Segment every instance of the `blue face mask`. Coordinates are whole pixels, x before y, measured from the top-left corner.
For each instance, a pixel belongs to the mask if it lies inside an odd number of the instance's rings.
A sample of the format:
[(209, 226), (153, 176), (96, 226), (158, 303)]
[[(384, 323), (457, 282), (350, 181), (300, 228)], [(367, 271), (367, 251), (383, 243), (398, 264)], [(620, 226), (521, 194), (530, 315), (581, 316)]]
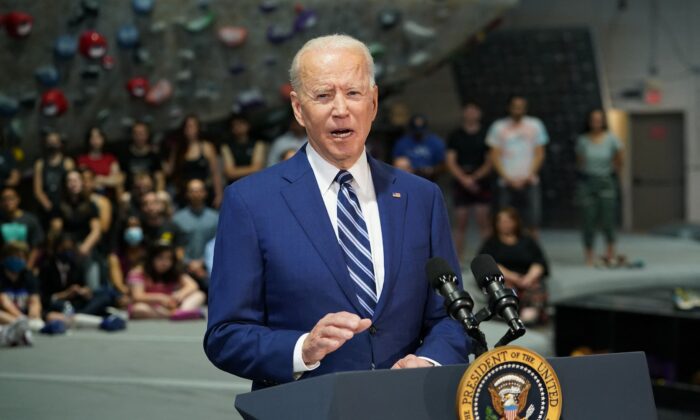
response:
[(127, 244), (132, 246), (137, 245), (142, 242), (143, 238), (143, 231), (141, 227), (128, 227), (124, 232), (124, 240)]
[(14, 256), (7, 256), (3, 261), (3, 265), (6, 270), (12, 273), (18, 273), (26, 268), (26, 261), (20, 257)]

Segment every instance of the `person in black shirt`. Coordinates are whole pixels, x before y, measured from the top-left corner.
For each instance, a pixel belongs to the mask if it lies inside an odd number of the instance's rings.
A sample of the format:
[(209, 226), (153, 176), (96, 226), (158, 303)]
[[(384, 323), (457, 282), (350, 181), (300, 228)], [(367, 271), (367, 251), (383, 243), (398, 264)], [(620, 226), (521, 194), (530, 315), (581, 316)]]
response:
[(147, 173), (154, 177), (155, 183), (155, 189), (162, 192), (165, 188), (165, 179), (161, 159), (153, 148), (151, 143), (150, 128), (145, 122), (137, 121), (131, 126), (131, 143), (127, 149), (120, 157), (120, 166), (124, 172), (125, 180), (125, 185), (123, 190), (130, 190), (132, 187), (134, 176), (139, 173)]
[(543, 251), (535, 239), (523, 232), (520, 218), (516, 210), (512, 208), (505, 208), (496, 214), (494, 225), (494, 233), (483, 245), (479, 253), (491, 255), (497, 263), (504, 276), (506, 286), (515, 289), (520, 299), (520, 317), (524, 323), (544, 322), (546, 318), (545, 307), (547, 298), (544, 280), (548, 273), (548, 264)]
[(453, 229), (453, 233), (457, 254), (461, 258), (463, 253), (465, 238), (469, 222), (469, 215), (472, 210), (477, 223), (482, 240), (490, 235), (489, 211), (491, 199), (490, 178), (492, 166), (488, 157), (489, 149), (485, 142), (486, 130), (481, 124), (481, 110), (475, 103), (467, 103), (463, 109), (463, 121), (462, 126), (451, 133), (448, 138), (446, 161), (448, 169), (453, 178), (452, 188), (455, 208), (455, 223)]
[(34, 165), (34, 183), (33, 181), (34, 194), (41, 207), (45, 221), (49, 220), (57, 214), (59, 205), (63, 197), (65, 177), (66, 173), (75, 168), (75, 163), (73, 159), (64, 155), (63, 150), (63, 141), (60, 135), (56, 132), (48, 132), (44, 138), (44, 154), (42, 158), (37, 159)]
[(265, 144), (260, 140), (255, 140), (250, 139), (250, 122), (241, 114), (233, 114), (230, 119), (230, 123), (231, 136), (225, 143), (221, 145), (221, 154), (223, 159), (224, 171), (229, 183), (265, 168), (266, 151)]
[(147, 247), (157, 244), (167, 244), (174, 247), (178, 261), (183, 262), (185, 254), (184, 247), (187, 242), (186, 234), (171, 220), (166, 213), (166, 206), (162, 199), (154, 192), (149, 192), (144, 195), (142, 201), (141, 216), (141, 223), (144, 243)]
[(20, 208), (20, 198), (17, 192), (13, 188), (6, 187), (0, 193), (0, 245), (14, 241), (23, 242), (29, 246), (29, 253), (27, 265), (30, 270), (34, 269), (36, 263), (40, 255), (40, 247), (44, 240), (44, 231), (37, 217), (30, 213)]
[(92, 202), (84, 188), (82, 175), (76, 170), (71, 170), (66, 175), (64, 197), (58, 208), (58, 217), (52, 219), (48, 236), (57, 237), (63, 233), (71, 235), (76, 240), (78, 257), (85, 270), (86, 281), (91, 288), (97, 289), (103, 286), (100, 263), (97, 253), (97, 246), (102, 236), (102, 230), (96, 205)]

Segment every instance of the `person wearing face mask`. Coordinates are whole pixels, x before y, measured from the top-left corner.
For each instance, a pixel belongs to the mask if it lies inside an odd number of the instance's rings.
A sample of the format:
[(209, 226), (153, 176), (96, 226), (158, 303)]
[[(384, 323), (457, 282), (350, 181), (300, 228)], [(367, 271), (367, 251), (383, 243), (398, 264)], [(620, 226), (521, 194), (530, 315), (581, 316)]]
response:
[(128, 272), (137, 266), (143, 263), (145, 255), (144, 235), (143, 230), (137, 217), (131, 216), (126, 220), (126, 226), (123, 230), (118, 246), (114, 251), (109, 254), (108, 259), (110, 278), (112, 284), (116, 290), (120, 292), (122, 296), (119, 302), (119, 307), (124, 307), (128, 302), (129, 291), (125, 281), (125, 277)]
[(56, 214), (59, 205), (63, 196), (64, 186), (63, 181), (67, 172), (75, 168), (75, 163), (73, 159), (63, 154), (63, 141), (60, 135), (54, 131), (49, 131), (44, 138), (44, 152), (43, 157), (37, 159), (34, 165), (34, 175), (33, 184), (34, 194), (41, 207), (44, 214), (43, 220), (47, 220)]
[(428, 131), (428, 124), (426, 118), (421, 115), (415, 115), (410, 119), (408, 129), (406, 134), (397, 141), (393, 151), (394, 166), (433, 181), (444, 167), (446, 153), (446, 149), (444, 141), (434, 134)]
[(39, 283), (36, 277), (27, 268), (26, 261), (29, 249), (25, 243), (19, 242), (9, 242), (3, 246), (0, 252), (0, 324), (9, 324), (21, 318), (28, 318), (29, 327), (36, 331), (43, 327), (43, 322), (41, 318), (42, 308), (39, 292)]

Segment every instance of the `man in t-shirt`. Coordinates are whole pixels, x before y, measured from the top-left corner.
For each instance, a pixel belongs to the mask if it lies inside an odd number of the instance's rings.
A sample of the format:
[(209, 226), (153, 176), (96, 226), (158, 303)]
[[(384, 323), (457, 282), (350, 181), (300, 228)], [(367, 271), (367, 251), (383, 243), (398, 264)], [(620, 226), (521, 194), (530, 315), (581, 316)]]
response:
[(267, 168), (281, 161), (283, 157), (291, 150), (297, 151), (300, 148), (307, 142), (307, 136), (304, 127), (300, 126), (296, 120), (293, 117), (290, 122), (288, 131), (274, 140), (268, 153)]
[(427, 179), (434, 180), (436, 176), (442, 169), (444, 165), (446, 149), (445, 144), (438, 136), (428, 131), (428, 124), (426, 118), (420, 115), (415, 115), (410, 119), (408, 132), (396, 142), (393, 152), (394, 166), (423, 177)]
[(515, 207), (523, 217), (523, 222), (535, 234), (541, 222), (541, 194), (540, 181), (538, 173), (545, 159), (545, 146), (548, 142), (548, 135), (541, 120), (527, 115), (527, 101), (523, 96), (515, 95), (509, 99), (509, 116), (495, 121), (489, 129), (486, 142), (491, 149), (490, 155), (495, 169), (499, 177), (498, 186), (498, 208)]
[(40, 246), (44, 239), (44, 232), (36, 216), (20, 208), (20, 198), (17, 192), (13, 188), (5, 187), (0, 193), (0, 245), (14, 241), (26, 243), (29, 247), (29, 254), (27, 265), (29, 269), (33, 269), (40, 255)]
[(206, 286), (208, 274), (204, 258), (205, 246), (215, 236), (218, 223), (218, 212), (206, 206), (207, 188), (201, 180), (193, 179), (188, 182), (186, 193), (188, 205), (175, 213), (173, 220), (187, 236), (188, 240), (185, 249), (185, 261), (188, 273), (197, 280), (202, 290), (207, 290)]

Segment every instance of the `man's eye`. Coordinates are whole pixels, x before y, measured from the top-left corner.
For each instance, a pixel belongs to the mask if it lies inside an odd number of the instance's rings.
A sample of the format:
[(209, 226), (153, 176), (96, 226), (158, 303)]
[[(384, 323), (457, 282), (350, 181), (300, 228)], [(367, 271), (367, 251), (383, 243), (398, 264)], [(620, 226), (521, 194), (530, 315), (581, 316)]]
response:
[(316, 97), (318, 99), (325, 99), (329, 97), (331, 95), (324, 93), (320, 94), (317, 94)]

